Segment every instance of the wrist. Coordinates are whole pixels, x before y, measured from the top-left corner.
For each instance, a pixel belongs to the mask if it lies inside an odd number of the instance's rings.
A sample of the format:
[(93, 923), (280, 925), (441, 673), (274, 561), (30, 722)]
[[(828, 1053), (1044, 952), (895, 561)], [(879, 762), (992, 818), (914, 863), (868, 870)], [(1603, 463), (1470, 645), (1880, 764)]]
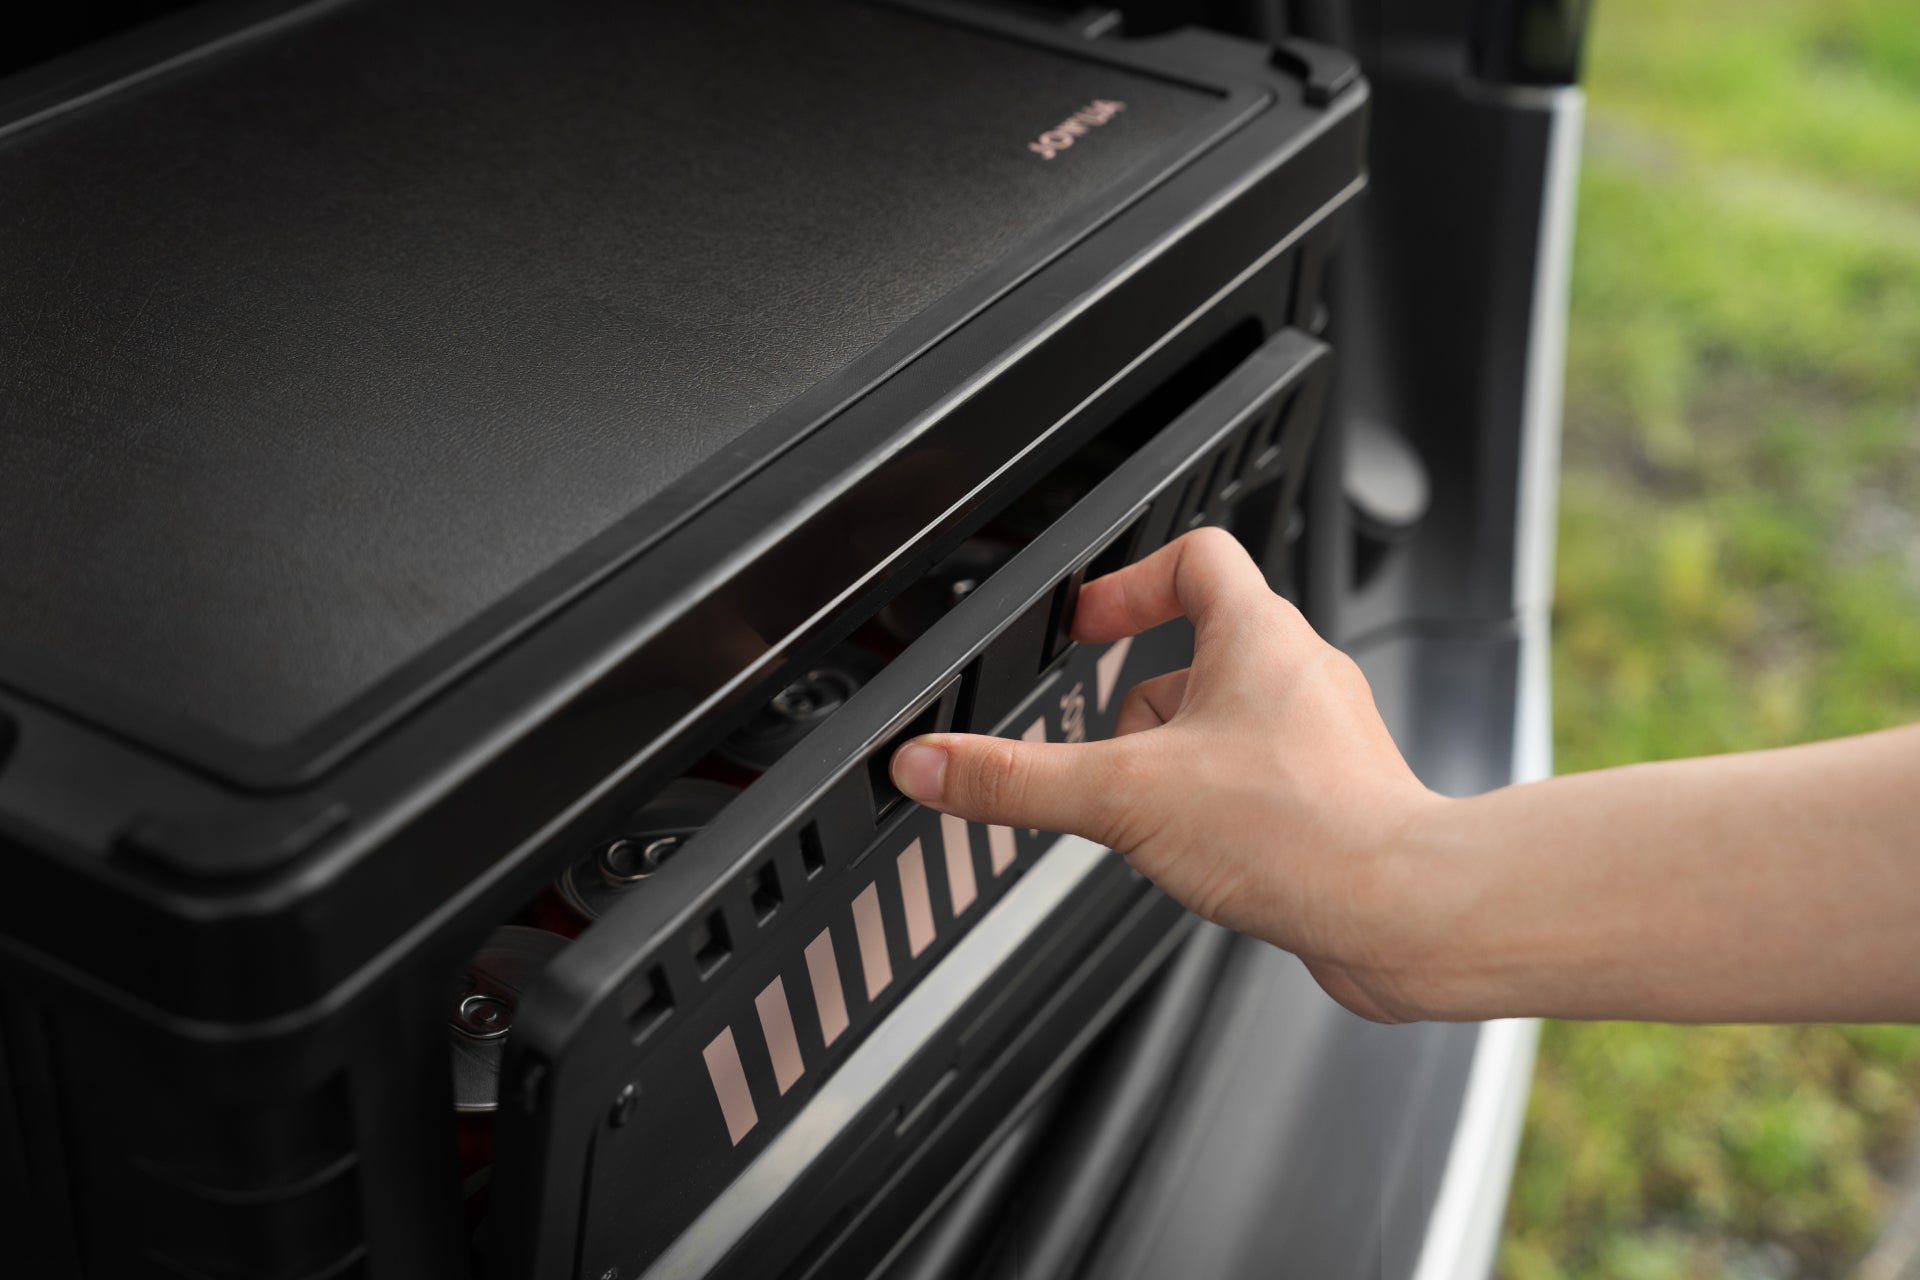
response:
[(1493, 960), (1504, 950), (1499, 934), (1503, 909), (1497, 904), (1499, 871), (1496, 844), (1484, 836), (1485, 796), (1448, 800), (1417, 816), (1390, 847), (1393, 870), (1384, 877), (1394, 893), (1383, 909), (1392, 915), (1395, 941), (1391, 957), (1391, 983), (1399, 1001), (1421, 1020), (1470, 1021), (1510, 1015), (1515, 1002), (1505, 991)]
[(1302, 955), (1324, 986), (1351, 1010), (1376, 1021), (1399, 1022), (1456, 1018), (1449, 1006), (1446, 984), (1437, 977), (1452, 970), (1450, 950), (1460, 944), (1448, 904), (1457, 891), (1447, 850), (1464, 801), (1446, 797), (1414, 784), (1410, 790), (1370, 807), (1370, 818), (1339, 860), (1340, 875), (1329, 900), (1343, 904), (1322, 952)]

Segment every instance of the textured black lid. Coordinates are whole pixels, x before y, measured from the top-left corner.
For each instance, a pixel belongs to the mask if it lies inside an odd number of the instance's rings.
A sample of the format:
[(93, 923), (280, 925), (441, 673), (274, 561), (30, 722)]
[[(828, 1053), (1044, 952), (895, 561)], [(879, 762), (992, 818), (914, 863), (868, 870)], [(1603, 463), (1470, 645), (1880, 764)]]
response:
[[(605, 534), (646, 506), (685, 510), (792, 438), (805, 421), (752, 433), (956, 288), (1020, 257), (1070, 214), (1080, 217), (1221, 104), (1212, 94), (902, 11), (817, 0), (629, 4), (615, 0), (360, 0), (230, 46), (0, 139), (0, 682), (149, 740), (166, 724), (261, 747), (290, 742), (446, 655), (451, 638), (508, 626), (507, 599), (556, 598), (618, 552)], [(1126, 104), (1049, 158), (1027, 145), (1096, 99)]]

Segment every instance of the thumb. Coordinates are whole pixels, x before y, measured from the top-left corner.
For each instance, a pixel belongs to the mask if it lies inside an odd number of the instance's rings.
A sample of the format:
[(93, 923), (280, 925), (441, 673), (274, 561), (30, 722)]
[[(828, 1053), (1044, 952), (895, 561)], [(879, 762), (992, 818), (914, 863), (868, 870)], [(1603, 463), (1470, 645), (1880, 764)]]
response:
[(1075, 834), (1107, 844), (1117, 823), (1121, 791), (1116, 784), (1119, 744), (1111, 740), (1077, 744), (1032, 743), (972, 734), (934, 734), (914, 738), (898, 749), (890, 762), (891, 779), (903, 794), (922, 805), (974, 822)]

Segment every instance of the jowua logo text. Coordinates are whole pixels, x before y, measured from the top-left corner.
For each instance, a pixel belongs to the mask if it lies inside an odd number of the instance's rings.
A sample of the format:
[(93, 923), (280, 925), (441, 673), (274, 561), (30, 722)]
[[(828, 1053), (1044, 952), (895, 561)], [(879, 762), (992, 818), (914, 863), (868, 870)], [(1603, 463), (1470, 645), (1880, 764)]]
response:
[(1043, 133), (1035, 140), (1027, 144), (1028, 150), (1047, 160), (1053, 160), (1062, 152), (1072, 147), (1077, 139), (1085, 135), (1092, 129), (1107, 123), (1126, 108), (1124, 102), (1113, 100), (1094, 100), (1074, 113), (1055, 127)]

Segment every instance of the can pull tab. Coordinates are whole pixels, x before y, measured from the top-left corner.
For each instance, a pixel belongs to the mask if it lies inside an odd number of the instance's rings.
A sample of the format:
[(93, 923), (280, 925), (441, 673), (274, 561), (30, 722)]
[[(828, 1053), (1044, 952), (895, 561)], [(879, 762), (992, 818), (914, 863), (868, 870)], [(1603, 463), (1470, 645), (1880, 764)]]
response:
[(469, 1039), (490, 1040), (504, 1037), (511, 1028), (514, 1010), (512, 1000), (497, 994), (477, 992), (465, 997), (458, 1006), (453, 1024), (455, 1030)]
[(669, 833), (645, 838), (619, 837), (602, 847), (598, 853), (596, 864), (599, 874), (611, 884), (622, 886), (638, 882), (651, 875), (684, 844), (688, 837), (687, 833)]

